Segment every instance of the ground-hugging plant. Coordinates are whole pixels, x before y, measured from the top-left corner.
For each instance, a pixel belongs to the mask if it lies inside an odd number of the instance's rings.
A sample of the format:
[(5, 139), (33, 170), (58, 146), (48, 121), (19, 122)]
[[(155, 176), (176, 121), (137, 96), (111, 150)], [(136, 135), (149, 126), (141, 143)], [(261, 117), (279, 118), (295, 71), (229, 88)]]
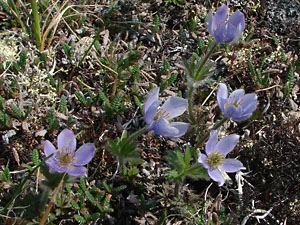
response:
[[(226, 21), (228, 9), (224, 3), (213, 16), (212, 10), (208, 16), (208, 31), (214, 37), (214, 42), (201, 59), (194, 56), (190, 62), (186, 61), (184, 63), (188, 78), (188, 84), (187, 99), (176, 96), (170, 96), (162, 106), (159, 97), (160, 90), (166, 90), (166, 85), (150, 90), (143, 106), (143, 117), (145, 126), (129, 136), (124, 129), (122, 136), (108, 141), (107, 150), (114, 154), (118, 163), (117, 171), (122, 171), (125, 175), (127, 162), (140, 161), (138, 145), (136, 141), (137, 137), (146, 132), (153, 132), (156, 136), (162, 136), (166, 138), (178, 138), (186, 135), (197, 140), (195, 144), (187, 143), (185, 147), (180, 146), (176, 152), (168, 151), (166, 158), (170, 168), (168, 172), (170, 181), (175, 183), (175, 197), (180, 197), (180, 185), (184, 183), (187, 176), (196, 179), (211, 179), (221, 186), (225, 184), (224, 173), (235, 172), (246, 169), (238, 159), (226, 159), (227, 155), (235, 148), (241, 136), (234, 134), (223, 137), (219, 142), (217, 129), (229, 119), (239, 122), (248, 119), (257, 108), (258, 101), (256, 93), (245, 94), (244, 89), (235, 90), (228, 97), (228, 89), (224, 83), (220, 83), (217, 95), (217, 101), (224, 118), (214, 125), (211, 131), (204, 131), (194, 134), (189, 133), (188, 129), (192, 126), (198, 127), (198, 122), (194, 116), (194, 92), (200, 82), (204, 81), (213, 70), (214, 64), (208, 61), (218, 45), (224, 43), (237, 43), (245, 27), (244, 14), (237, 11)], [(48, 139), (44, 143), (44, 150), (45, 158), (39, 162), (38, 157), (34, 156), (34, 166), (18, 187), (12, 198), (2, 211), (4, 213), (11, 205), (21, 191), (29, 177), (41, 166), (45, 179), (43, 183), (45, 187), (43, 202), (47, 198), (52, 189), (53, 194), (40, 222), (41, 225), (46, 223), (52, 207), (59, 196), (63, 185), (67, 182), (76, 182), (72, 177), (81, 177), (78, 195), (72, 202), (72, 207), (80, 211), (74, 216), (78, 222), (83, 223), (94, 221), (100, 217), (99, 213), (110, 213), (109, 199), (104, 197), (104, 193), (99, 188), (95, 187), (91, 191), (87, 189), (83, 178), (87, 173), (85, 165), (91, 161), (96, 151), (93, 143), (84, 144), (76, 152), (76, 137), (70, 129), (64, 129), (57, 135), (57, 149)], [(99, 212), (92, 214), (96, 218), (88, 219), (88, 213), (81, 211), (85, 204), (84, 197), (88, 198), (90, 202), (98, 208)], [(83, 105), (90, 108), (94, 96), (90, 94), (90, 102), (86, 100), (82, 93), (76, 92), (76, 96)], [(47, 116), (51, 127), (56, 129), (60, 126), (50, 109)], [(5, 168), (0, 177), (6, 182), (10, 181), (9, 170)], [(183, 122), (174, 120), (180, 118), (186, 111), (188, 112), (188, 119)], [(199, 147), (209, 138), (205, 146), (205, 152)], [(20, 119), (25, 119), (27, 115), (19, 114)], [(109, 187), (105, 182), (104, 186), (109, 193)], [(104, 95), (100, 92), (100, 98), (106, 100)], [(118, 68), (129, 69), (122, 64)], [(62, 112), (66, 112), (65, 106), (61, 106)], [(128, 62), (123, 57), (123, 61), (131, 65), (132, 61)], [(180, 149), (186, 149), (182, 153)], [(120, 74), (125, 71), (119, 70)]]

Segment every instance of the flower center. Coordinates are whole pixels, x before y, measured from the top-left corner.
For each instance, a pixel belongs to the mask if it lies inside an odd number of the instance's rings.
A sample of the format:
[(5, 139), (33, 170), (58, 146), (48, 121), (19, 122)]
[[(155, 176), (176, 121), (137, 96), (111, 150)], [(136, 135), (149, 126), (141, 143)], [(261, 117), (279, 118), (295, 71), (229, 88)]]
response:
[(213, 168), (215, 168), (224, 164), (225, 156), (218, 151), (213, 152), (209, 153), (208, 158), (207, 156), (206, 162)]
[(226, 23), (227, 22), (223, 21), (219, 23), (218, 23), (214, 30), (213, 29), (214, 34), (216, 31), (221, 25)]
[(75, 163), (76, 162), (75, 155), (76, 155), (73, 149), (69, 149), (67, 146), (66, 148), (64, 148), (60, 151), (58, 151), (56, 158), (57, 161), (60, 167), (68, 167)]
[(170, 116), (169, 117), (169, 113), (168, 113), (164, 110), (161, 108), (157, 110), (157, 113), (153, 119), (153, 121), (155, 121), (160, 117), (162, 117), (166, 119), (167, 121)]
[(238, 108), (242, 105), (243, 105), (244, 102), (243, 99), (241, 99), (233, 97), (234, 98), (230, 98), (226, 101), (225, 106), (225, 110), (227, 111), (229, 106), (231, 105), (237, 108)]

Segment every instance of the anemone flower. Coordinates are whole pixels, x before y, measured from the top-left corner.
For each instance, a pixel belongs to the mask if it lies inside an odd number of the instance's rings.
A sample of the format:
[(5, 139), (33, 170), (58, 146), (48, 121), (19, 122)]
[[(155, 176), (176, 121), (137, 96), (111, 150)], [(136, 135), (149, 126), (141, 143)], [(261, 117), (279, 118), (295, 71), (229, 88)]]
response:
[(46, 162), (50, 169), (55, 172), (62, 173), (68, 172), (67, 173), (72, 176), (81, 176), (86, 174), (87, 170), (84, 166), (92, 159), (95, 153), (95, 148), (93, 143), (87, 143), (83, 145), (76, 151), (76, 139), (74, 134), (71, 130), (65, 129), (60, 132), (57, 138), (57, 143), (58, 151), (50, 141), (46, 140), (44, 144), (44, 152), (46, 157), (53, 154)]
[(172, 119), (181, 115), (185, 112), (188, 106), (188, 101), (182, 98), (174, 96), (168, 98), (166, 102), (160, 107), (161, 101), (158, 100), (159, 88), (154, 88), (151, 92), (144, 105), (144, 118), (145, 122), (149, 125), (147, 130), (153, 130), (155, 134), (164, 136), (165, 137), (180, 137), (184, 135), (189, 127), (189, 123), (179, 122), (170, 122)]
[(209, 32), (214, 38), (217, 43), (229, 43), (238, 41), (239, 38), (242, 32), (245, 28), (245, 22), (243, 13), (239, 11), (234, 12), (227, 21), (226, 21), (228, 13), (228, 7), (224, 4), (216, 11), (215, 15), (213, 15), (213, 11), (211, 10), (208, 16), (208, 28)]
[(225, 137), (218, 141), (218, 136), (216, 130), (211, 130), (209, 139), (206, 144), (205, 149), (206, 154), (199, 153), (198, 158), (198, 162), (202, 164), (208, 171), (208, 175), (221, 186), (224, 184), (224, 178), (221, 171), (224, 171), (229, 173), (236, 172), (243, 169), (246, 169), (240, 161), (235, 159), (226, 159), (226, 155), (231, 152), (239, 141), (239, 135), (233, 134)]
[(244, 120), (250, 117), (255, 110), (256, 110), (258, 102), (257, 100), (257, 96), (255, 93), (247, 94), (245, 96), (245, 92), (244, 89), (239, 89), (232, 92), (228, 98), (228, 93), (226, 85), (222, 83), (220, 83), (220, 84), (217, 95), (217, 99), (219, 106), (221, 110), (225, 116), (234, 119), (232, 120), (240, 121)]

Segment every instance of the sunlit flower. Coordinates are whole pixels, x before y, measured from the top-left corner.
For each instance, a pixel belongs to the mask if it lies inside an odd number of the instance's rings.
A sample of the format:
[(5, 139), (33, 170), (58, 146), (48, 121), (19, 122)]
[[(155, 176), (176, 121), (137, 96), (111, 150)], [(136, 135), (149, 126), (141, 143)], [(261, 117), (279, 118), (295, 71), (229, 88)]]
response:
[(247, 94), (245, 96), (245, 92), (244, 89), (239, 89), (232, 92), (228, 98), (228, 93), (226, 85), (222, 83), (221, 82), (218, 90), (217, 97), (217, 98), (219, 106), (221, 110), (225, 116), (234, 119), (232, 120), (240, 121), (244, 120), (250, 117), (255, 110), (256, 110), (258, 102), (257, 100), (257, 96), (255, 93)]
[(87, 143), (83, 145), (76, 151), (76, 139), (74, 134), (71, 130), (65, 129), (61, 131), (57, 138), (57, 143), (58, 151), (50, 141), (46, 140), (44, 144), (44, 151), (46, 158), (53, 153), (55, 154), (47, 160), (46, 163), (52, 170), (59, 173), (63, 173), (67, 172), (70, 176), (81, 176), (86, 174), (87, 170), (84, 166), (92, 159), (95, 153), (95, 148), (93, 143)]
[(228, 13), (228, 8), (224, 3), (217, 11), (214, 16), (213, 14), (213, 10), (211, 10), (208, 16), (208, 28), (209, 32), (214, 38), (217, 43), (227, 43), (236, 42), (239, 38), (242, 32), (245, 28), (245, 22), (243, 13), (239, 11), (234, 12), (227, 21), (226, 21)]
[(170, 122), (172, 119), (181, 115), (185, 112), (188, 106), (188, 101), (182, 98), (174, 96), (168, 98), (166, 102), (160, 107), (161, 101), (158, 100), (159, 88), (154, 88), (151, 92), (144, 105), (144, 118), (145, 122), (149, 125), (148, 130), (153, 130), (155, 134), (164, 136), (165, 137), (180, 137), (184, 135), (189, 127), (189, 123), (179, 122)]
[(212, 180), (216, 181), (221, 187), (224, 183), (224, 178), (221, 172), (222, 171), (230, 173), (240, 171), (238, 170), (246, 169), (240, 161), (235, 159), (226, 159), (226, 155), (231, 152), (239, 141), (239, 135), (233, 134), (225, 137), (218, 141), (218, 136), (216, 131), (212, 129), (208, 142), (206, 143), (205, 150), (206, 154), (200, 153), (198, 157), (198, 162), (202, 164), (208, 171), (208, 173)]

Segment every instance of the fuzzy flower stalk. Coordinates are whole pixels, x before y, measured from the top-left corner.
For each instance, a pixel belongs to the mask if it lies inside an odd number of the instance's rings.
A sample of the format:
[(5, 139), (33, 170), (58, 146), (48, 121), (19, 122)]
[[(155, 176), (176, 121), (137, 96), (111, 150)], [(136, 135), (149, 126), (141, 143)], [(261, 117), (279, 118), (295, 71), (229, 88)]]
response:
[(226, 159), (227, 154), (233, 150), (237, 144), (239, 140), (239, 135), (233, 134), (225, 137), (218, 141), (218, 136), (216, 131), (213, 129), (210, 133), (210, 137), (206, 144), (205, 149), (205, 154), (200, 153), (198, 156), (198, 162), (204, 166), (208, 171), (208, 175), (221, 186), (225, 183), (224, 178), (221, 172), (222, 171), (230, 173), (236, 172), (241, 170), (246, 169), (240, 161), (235, 159)]
[(244, 14), (239, 11), (234, 12), (227, 21), (226, 21), (228, 14), (228, 8), (225, 4), (221, 4), (223, 5), (218, 9), (214, 15), (213, 14), (213, 10), (211, 10), (209, 14), (207, 19), (208, 23), (208, 28), (209, 32), (214, 38), (217, 43), (234, 43), (238, 41), (241, 35), (241, 34), (245, 28), (245, 25)]
[(148, 131), (153, 130), (155, 134), (170, 138), (175, 137), (181, 137), (186, 133), (190, 123), (178, 122), (171, 122), (172, 119), (181, 115), (185, 112), (188, 106), (187, 100), (179, 97), (173, 96), (169, 97), (165, 103), (160, 107), (161, 101), (158, 100), (159, 92), (159, 88), (154, 88), (150, 93), (144, 105), (144, 118), (145, 122), (149, 125), (147, 128)]
[(84, 166), (92, 159), (95, 153), (95, 148), (93, 143), (87, 143), (83, 145), (76, 151), (76, 137), (72, 131), (68, 129), (64, 129), (64, 130), (60, 132), (57, 138), (57, 150), (54, 146), (50, 141), (46, 140), (44, 144), (44, 151), (46, 158), (52, 154), (54, 155), (48, 159), (46, 163), (53, 172), (63, 173), (67, 173), (71, 176), (82, 176), (86, 174), (87, 170)]
[(249, 118), (256, 109), (258, 104), (257, 95), (254, 93), (249, 94), (245, 94), (245, 93), (244, 89), (239, 89), (234, 91), (228, 96), (228, 91), (226, 85), (222, 83), (221, 82), (218, 90), (217, 97), (218, 104), (223, 114), (227, 117), (237, 121), (241, 121)]

